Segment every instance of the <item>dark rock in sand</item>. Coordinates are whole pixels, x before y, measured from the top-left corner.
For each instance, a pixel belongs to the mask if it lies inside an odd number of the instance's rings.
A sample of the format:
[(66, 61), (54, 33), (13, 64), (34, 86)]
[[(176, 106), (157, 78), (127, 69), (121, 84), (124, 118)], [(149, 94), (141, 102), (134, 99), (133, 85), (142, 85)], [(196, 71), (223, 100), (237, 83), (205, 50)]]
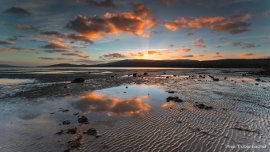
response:
[(137, 73), (133, 73), (133, 77), (136, 77), (137, 75)]
[(69, 134), (76, 134), (77, 132), (77, 128), (75, 127), (73, 128), (69, 128), (66, 133)]
[(172, 94), (176, 93), (173, 91), (167, 91), (168, 93)]
[(197, 104), (194, 106), (200, 109), (209, 110), (210, 110), (214, 108), (212, 106), (208, 106), (203, 104)]
[(63, 109), (61, 107), (59, 111), (62, 112), (68, 112), (70, 110), (66, 109)]
[(85, 79), (83, 78), (77, 78), (72, 81), (70, 82), (73, 83), (84, 83), (85, 81)]
[(127, 88), (128, 88), (128, 86), (124, 87)]
[(178, 98), (180, 97), (175, 96), (171, 96), (166, 99), (168, 103), (169, 102), (171, 101), (176, 102), (182, 102), (184, 101)]
[(79, 123), (82, 123), (87, 124), (88, 122), (88, 118), (84, 116), (81, 116), (78, 120)]
[(95, 128), (91, 128), (89, 129), (85, 132), (83, 133), (85, 134), (93, 136), (97, 136), (97, 130)]
[(64, 125), (69, 125), (71, 122), (69, 120), (65, 120), (61, 123)]
[(148, 73), (146, 72), (142, 75), (148, 75)]
[(261, 80), (262, 79), (259, 78), (255, 79), (255, 81), (260, 82)]
[(166, 75), (165, 71), (163, 74)]
[(112, 78), (116, 77), (112, 75), (111, 78)]
[(167, 76), (166, 79), (167, 77), (167, 79), (171, 77)]
[(80, 147), (81, 145), (80, 141), (82, 138), (82, 137), (80, 134), (76, 139), (69, 141), (68, 140), (68, 145), (69, 151), (71, 149), (75, 149)]

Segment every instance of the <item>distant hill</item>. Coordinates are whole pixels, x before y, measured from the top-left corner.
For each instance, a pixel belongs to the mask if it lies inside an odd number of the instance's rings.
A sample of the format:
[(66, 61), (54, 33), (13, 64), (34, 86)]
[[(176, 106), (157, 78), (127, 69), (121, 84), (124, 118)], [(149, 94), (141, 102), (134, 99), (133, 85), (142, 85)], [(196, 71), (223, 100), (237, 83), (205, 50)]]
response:
[(17, 67), (19, 66), (15, 66), (4, 64), (0, 64), (0, 68), (3, 67), (3, 68), (6, 67), (6, 68), (11, 67)]
[(226, 59), (222, 60), (211, 60), (207, 61), (189, 60), (123, 60), (109, 63), (93, 65), (85, 65), (65, 64), (59, 64), (47, 66), (48, 67), (164, 67), (195, 68), (261, 68), (266, 67), (270, 68), (270, 59)]

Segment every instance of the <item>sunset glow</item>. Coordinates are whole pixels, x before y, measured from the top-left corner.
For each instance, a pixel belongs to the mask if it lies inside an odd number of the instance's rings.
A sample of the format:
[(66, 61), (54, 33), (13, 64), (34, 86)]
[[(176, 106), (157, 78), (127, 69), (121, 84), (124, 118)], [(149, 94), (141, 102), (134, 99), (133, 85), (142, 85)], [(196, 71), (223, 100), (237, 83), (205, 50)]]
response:
[(93, 64), (113, 62), (118, 60), (131, 59), (172, 60), (178, 59), (191, 60), (247, 59), (252, 59), (269, 58), (270, 36), (269, 28), (270, 24), (269, 20), (270, 2), (266, 0), (259, 1), (249, 0), (232, 0), (224, 1), (220, 0), (216, 1), (212, 0), (207, 1), (199, 0), (190, 1), (186, 0), (148, 0), (144, 1), (140, 0), (133, 1), (111, 0), (55, 0), (39, 1), (27, 0), (23, 1), (12, 0), (8, 1), (1, 0), (0, 13), (1, 22), (0, 53), (0, 64), (23, 65), (47, 65), (60, 63), (81, 64)]

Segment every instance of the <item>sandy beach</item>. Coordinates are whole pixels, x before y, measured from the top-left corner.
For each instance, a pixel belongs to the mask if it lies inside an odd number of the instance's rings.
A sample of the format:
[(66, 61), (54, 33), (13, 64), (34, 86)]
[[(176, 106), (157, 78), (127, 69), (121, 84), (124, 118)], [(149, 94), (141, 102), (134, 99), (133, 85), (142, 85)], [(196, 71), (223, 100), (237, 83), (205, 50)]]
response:
[[(266, 152), (270, 150), (269, 139), (270, 120), (269, 116), (270, 110), (270, 78), (248, 74), (255, 69), (81, 69), (77, 70), (71, 69), (2, 69), (0, 76), (1, 97), (0, 102), (0, 128), (1, 132), (0, 141), (0, 151), (8, 152), (21, 151), (94, 151), (180, 151), (184, 152), (197, 151), (205, 152), (220, 151), (260, 151)], [(77, 78), (83, 78), (85, 83), (70, 83)]]

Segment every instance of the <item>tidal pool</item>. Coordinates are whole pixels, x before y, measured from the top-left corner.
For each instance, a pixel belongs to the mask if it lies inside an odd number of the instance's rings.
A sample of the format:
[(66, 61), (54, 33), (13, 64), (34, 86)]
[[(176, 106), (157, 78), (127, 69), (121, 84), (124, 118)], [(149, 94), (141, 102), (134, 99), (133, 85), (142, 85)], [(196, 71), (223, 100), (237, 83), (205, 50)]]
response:
[(87, 93), (81, 97), (79, 100), (72, 103), (73, 107), (85, 113), (89, 113), (96, 114), (100, 113), (109, 116), (128, 116), (137, 115), (141, 113), (149, 111), (156, 107), (160, 107), (162, 103), (166, 102), (166, 99), (170, 94), (165, 91), (158, 86), (140, 85), (123, 85), (116, 87), (103, 89)]

